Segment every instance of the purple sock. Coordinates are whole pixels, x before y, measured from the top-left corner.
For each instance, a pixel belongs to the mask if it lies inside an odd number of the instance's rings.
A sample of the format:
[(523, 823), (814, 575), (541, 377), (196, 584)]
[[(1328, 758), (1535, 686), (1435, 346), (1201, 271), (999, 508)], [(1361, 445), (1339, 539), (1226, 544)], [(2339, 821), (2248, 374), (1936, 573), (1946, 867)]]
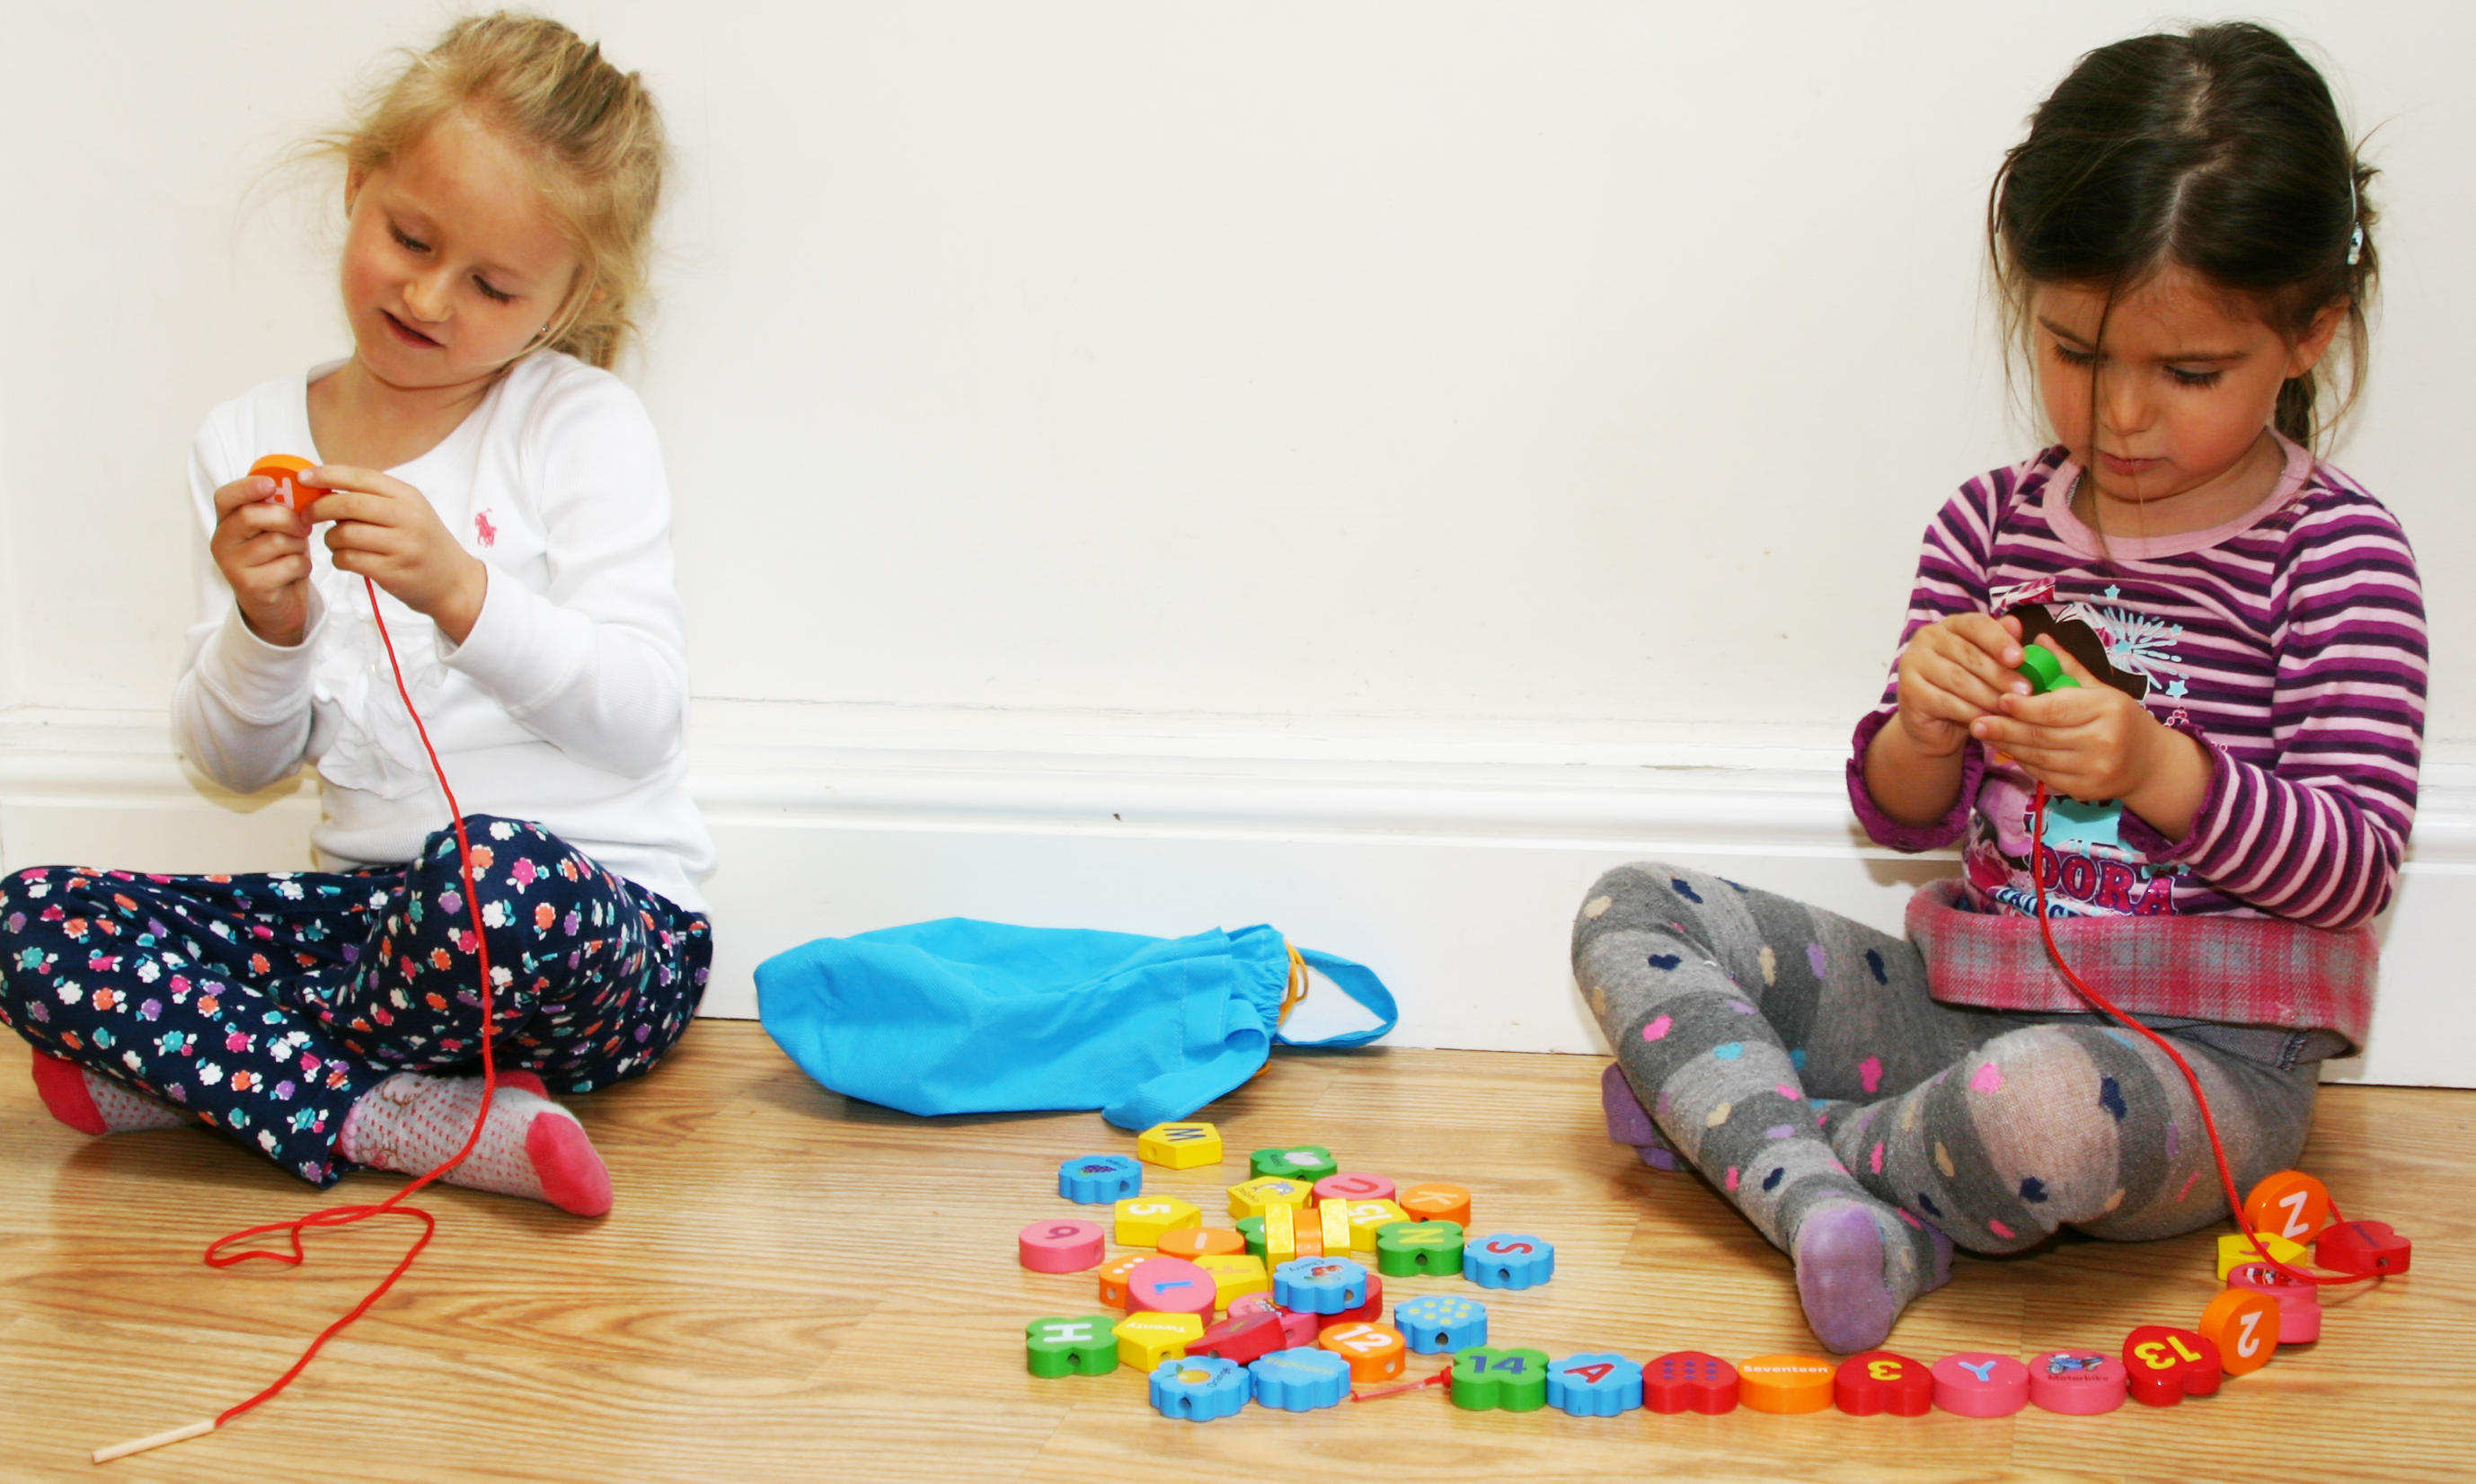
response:
[(1846, 1355), (1881, 1346), (1906, 1303), (1948, 1281), (1951, 1244), (1940, 1231), (1922, 1227), (1923, 1244), (1908, 1229), (1895, 1225), (1896, 1212), (1838, 1200), (1812, 1208), (1800, 1223), (1793, 1243), (1799, 1298), (1810, 1328), (1825, 1348)]

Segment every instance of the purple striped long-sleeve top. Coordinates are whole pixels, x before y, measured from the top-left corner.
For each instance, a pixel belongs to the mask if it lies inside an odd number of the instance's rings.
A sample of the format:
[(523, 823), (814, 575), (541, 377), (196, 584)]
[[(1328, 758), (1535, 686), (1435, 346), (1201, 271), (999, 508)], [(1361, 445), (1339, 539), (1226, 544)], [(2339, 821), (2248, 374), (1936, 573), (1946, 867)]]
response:
[(2331, 929), (2359, 926), (2389, 903), (2415, 806), (2427, 673), (2427, 633), (2414, 556), (2393, 514), (2345, 476), (2287, 442), (2288, 464), (2274, 491), (2245, 516), (2212, 530), (2156, 538), (2097, 537), (2069, 508), (2078, 470), (2061, 447), (1967, 482), (1927, 528), (1901, 647), (1922, 627), (1960, 612), (2006, 613), (2039, 604), (2057, 625), (2086, 624), (2125, 687), (2140, 693), (2152, 714), (2200, 739), (2212, 757), (2211, 783), (2187, 837), (2172, 841), (2119, 805), (2050, 801), (2044, 839), (2030, 849), (2028, 775), (1969, 743), (1960, 797), (1947, 818), (1923, 828), (1899, 825), (1874, 804), (1862, 777), (1867, 747), (1895, 712), (1896, 662), (1880, 705), (1859, 723), (1848, 775), (1851, 799), (1870, 837), (1896, 850), (1929, 850), (1963, 841), (1967, 903), (1983, 911), (2034, 913), (2033, 872), (2044, 878), (2050, 912), (2063, 915), (2267, 914)]

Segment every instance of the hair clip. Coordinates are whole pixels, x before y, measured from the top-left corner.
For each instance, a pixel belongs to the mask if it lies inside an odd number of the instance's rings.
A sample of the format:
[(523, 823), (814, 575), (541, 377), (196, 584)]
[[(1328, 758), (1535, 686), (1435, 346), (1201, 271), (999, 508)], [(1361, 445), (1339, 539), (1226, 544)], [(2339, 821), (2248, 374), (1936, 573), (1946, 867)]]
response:
[(2346, 260), (2348, 267), (2360, 265), (2365, 245), (2365, 234), (2360, 214), (2360, 204), (2352, 161), (2348, 177), (2350, 203), (2351, 235)]

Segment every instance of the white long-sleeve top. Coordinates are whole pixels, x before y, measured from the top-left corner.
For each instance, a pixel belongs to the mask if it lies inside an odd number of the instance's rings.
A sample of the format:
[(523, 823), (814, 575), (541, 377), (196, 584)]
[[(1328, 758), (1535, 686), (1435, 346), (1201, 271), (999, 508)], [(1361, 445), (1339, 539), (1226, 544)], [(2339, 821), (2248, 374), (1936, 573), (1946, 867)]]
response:
[[(462, 546), (490, 569), (480, 618), (460, 647), (382, 589), (378, 597), (409, 689), (464, 810), (534, 820), (625, 878), (692, 910), (704, 909), (697, 883), (712, 869), (712, 842), (684, 786), (687, 664), (669, 535), (671, 504), (656, 434), (639, 398), (618, 379), (559, 353), (538, 352), (516, 363), (454, 433), (425, 455), (386, 472), (422, 491)], [(200, 612), (172, 708), (179, 751), (225, 787), (253, 793), (315, 763), (326, 815), (310, 841), (322, 868), (407, 861), (448, 809), (397, 694), (361, 579), (337, 570), (314, 537), (307, 633), (296, 647), (275, 647), (250, 631), (206, 545), (215, 520), (212, 493), (271, 453), (319, 459), (310, 432), (306, 391), (331, 365), (260, 386), (210, 413), (195, 443), (191, 468)]]

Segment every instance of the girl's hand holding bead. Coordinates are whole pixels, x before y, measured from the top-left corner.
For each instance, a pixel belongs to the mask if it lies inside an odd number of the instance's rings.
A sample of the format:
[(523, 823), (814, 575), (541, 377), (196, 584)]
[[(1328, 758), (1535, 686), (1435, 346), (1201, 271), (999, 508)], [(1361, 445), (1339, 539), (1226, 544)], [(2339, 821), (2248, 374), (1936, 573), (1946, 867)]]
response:
[(452, 643), (462, 644), (480, 616), (488, 582), (487, 566), (460, 547), (419, 489), (381, 472), (350, 466), (323, 465), (301, 476), (301, 484), (329, 491), (310, 507), (313, 520), (334, 522), (325, 538), (337, 570), (367, 577), (409, 607), (431, 618)]
[(2139, 700), (2098, 680), (2060, 647), (2046, 644), (2079, 686), (2036, 695), (2014, 692), (1999, 697), (1995, 714), (1982, 716), (1968, 726), (1969, 734), (2007, 755), (2053, 793), (2085, 803), (2117, 800), (2171, 840), (2185, 837), (2207, 791), (2213, 763), (2195, 739), (2158, 721)]
[(2022, 655), (2018, 619), (1960, 613), (1918, 631), (1901, 655), (1897, 686), (1898, 723), (1921, 755), (1938, 758), (1955, 754), (1969, 740), (1971, 725), (1994, 710), (2003, 698), (2029, 694), (2030, 686), (2016, 671)]
[(267, 643), (287, 648), (302, 643), (308, 619), (309, 520), (274, 499), (277, 489), (274, 480), (254, 474), (222, 485), (213, 494), (217, 522), (210, 540), (210, 555), (233, 590), (238, 609), (250, 631)]

